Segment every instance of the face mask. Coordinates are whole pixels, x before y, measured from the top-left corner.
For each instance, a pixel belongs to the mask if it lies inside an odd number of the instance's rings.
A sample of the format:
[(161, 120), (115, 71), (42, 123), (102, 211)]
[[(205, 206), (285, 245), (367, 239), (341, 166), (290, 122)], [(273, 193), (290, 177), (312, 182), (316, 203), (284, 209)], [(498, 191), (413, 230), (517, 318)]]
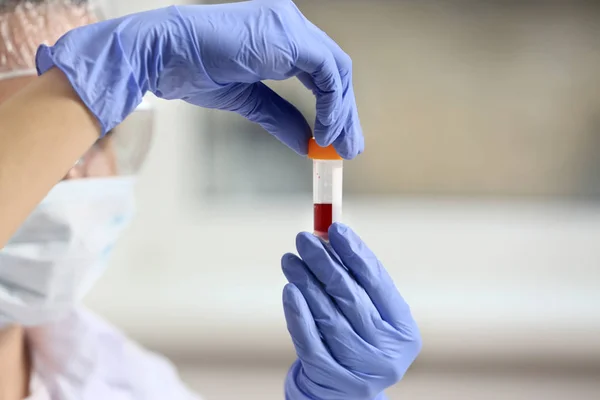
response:
[(39, 205), (5, 247), (0, 250), (0, 326), (13, 323), (24, 325), (36, 325), (55, 320), (70, 311), (84, 296), (104, 271), (110, 253), (120, 234), (130, 221), (134, 212), (134, 178), (115, 178), (101, 179), (91, 178), (60, 182)]

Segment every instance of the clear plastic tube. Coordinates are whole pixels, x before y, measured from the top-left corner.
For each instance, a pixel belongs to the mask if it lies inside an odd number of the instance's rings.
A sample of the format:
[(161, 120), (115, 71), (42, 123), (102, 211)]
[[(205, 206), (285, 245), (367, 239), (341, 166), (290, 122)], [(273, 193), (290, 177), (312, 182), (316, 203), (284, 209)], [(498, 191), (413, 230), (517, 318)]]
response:
[(340, 221), (342, 212), (343, 164), (343, 160), (333, 160), (313, 159), (313, 195), (314, 217), (314, 234), (328, 241), (328, 229), (333, 222)]

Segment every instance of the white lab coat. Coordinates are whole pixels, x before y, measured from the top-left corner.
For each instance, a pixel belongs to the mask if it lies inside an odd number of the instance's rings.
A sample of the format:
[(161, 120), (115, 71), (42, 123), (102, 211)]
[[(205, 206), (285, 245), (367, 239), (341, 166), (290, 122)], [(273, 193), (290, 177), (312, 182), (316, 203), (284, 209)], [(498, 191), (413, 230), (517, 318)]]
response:
[(30, 385), (30, 396), (25, 400), (195, 400), (200, 400), (180, 380), (176, 370), (168, 360), (143, 348), (130, 340), (122, 333), (101, 318), (84, 309), (77, 309), (64, 319), (54, 323), (26, 329), (33, 369)]

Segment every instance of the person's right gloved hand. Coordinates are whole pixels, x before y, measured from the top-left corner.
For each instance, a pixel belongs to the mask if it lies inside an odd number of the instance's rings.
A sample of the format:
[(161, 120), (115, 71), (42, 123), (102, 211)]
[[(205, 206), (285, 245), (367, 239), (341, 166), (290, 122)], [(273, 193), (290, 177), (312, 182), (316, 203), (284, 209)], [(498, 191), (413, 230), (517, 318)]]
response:
[(40, 75), (55, 66), (63, 71), (82, 100), (100, 122), (104, 134), (121, 122), (140, 102), (146, 90), (166, 99), (181, 99), (199, 106), (236, 112), (260, 125), (299, 154), (306, 155), (311, 132), (308, 123), (297, 109), (263, 84), (262, 80), (282, 80), (295, 76), (316, 95), (317, 109), (314, 136), (320, 146), (332, 144), (343, 158), (350, 159), (362, 152), (364, 143), (353, 92), (351, 60), (333, 40), (304, 17), (291, 0), (257, 0), (246, 2), (217, 5), (177, 6), (135, 14), (79, 28), (67, 33), (53, 46), (40, 46), (36, 62)]

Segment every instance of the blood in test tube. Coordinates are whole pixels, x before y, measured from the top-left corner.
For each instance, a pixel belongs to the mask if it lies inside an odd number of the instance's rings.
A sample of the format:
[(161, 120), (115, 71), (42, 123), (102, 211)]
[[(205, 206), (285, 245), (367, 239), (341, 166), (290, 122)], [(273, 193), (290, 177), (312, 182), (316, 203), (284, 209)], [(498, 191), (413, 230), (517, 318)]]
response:
[(321, 237), (328, 238), (328, 229), (333, 222), (333, 207), (331, 203), (327, 204), (314, 204), (314, 233)]

